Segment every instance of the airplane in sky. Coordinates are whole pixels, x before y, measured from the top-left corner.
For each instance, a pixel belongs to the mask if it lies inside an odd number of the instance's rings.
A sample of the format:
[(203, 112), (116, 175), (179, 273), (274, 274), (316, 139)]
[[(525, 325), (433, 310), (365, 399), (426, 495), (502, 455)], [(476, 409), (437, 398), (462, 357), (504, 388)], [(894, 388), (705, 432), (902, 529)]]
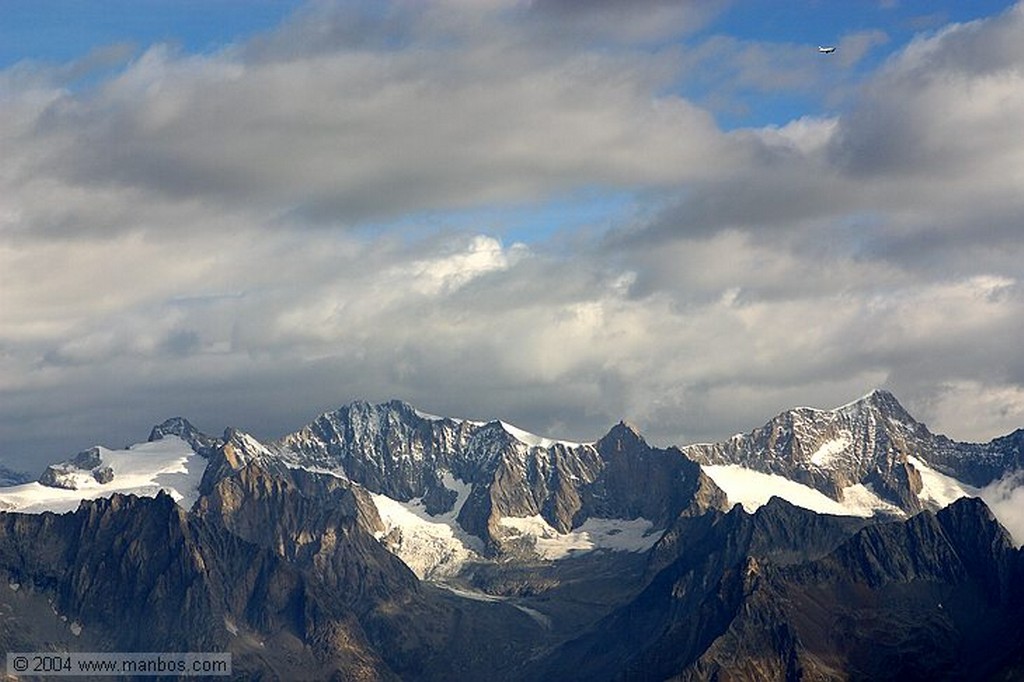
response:
[(830, 54), (836, 51), (836, 46), (818, 46), (818, 52), (825, 54)]

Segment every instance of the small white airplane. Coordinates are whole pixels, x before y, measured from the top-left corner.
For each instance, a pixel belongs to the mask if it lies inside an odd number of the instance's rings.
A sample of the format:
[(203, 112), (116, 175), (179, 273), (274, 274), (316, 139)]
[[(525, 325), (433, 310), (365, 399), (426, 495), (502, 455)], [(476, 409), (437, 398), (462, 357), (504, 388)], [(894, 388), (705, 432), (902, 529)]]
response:
[(818, 46), (819, 53), (828, 54), (834, 53), (836, 50), (836, 46)]

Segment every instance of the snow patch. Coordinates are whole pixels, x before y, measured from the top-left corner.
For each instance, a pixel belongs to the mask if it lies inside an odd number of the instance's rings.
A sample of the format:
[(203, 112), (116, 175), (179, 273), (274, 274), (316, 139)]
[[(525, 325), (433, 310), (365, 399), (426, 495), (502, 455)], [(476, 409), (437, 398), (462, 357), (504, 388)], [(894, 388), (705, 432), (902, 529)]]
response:
[(841, 504), (848, 509), (858, 512), (850, 515), (861, 516), (870, 516), (877, 513), (883, 513), (893, 516), (904, 516), (905, 514), (899, 507), (883, 499), (875, 492), (870, 484), (862, 484), (858, 483), (843, 488), (843, 495), (844, 499)]
[(36, 482), (0, 489), (0, 507), (12, 511), (27, 513), (40, 513), (48, 511), (62, 513), (75, 510), (81, 501), (109, 497), (115, 493), (132, 494), (142, 497), (155, 497), (161, 489), (169, 494), (183, 508), (190, 509), (199, 496), (198, 489), (207, 461), (195, 453), (187, 443), (176, 436), (165, 436), (162, 440), (134, 445), (125, 450), (110, 450), (99, 446), (103, 466), (110, 466), (115, 474), (113, 480), (107, 483), (99, 483), (88, 471), (74, 472), (77, 490), (54, 488)]
[(515, 535), (532, 537), (535, 551), (542, 559), (553, 560), (562, 559), (573, 554), (598, 550), (637, 552), (647, 551), (660, 539), (662, 532), (653, 532), (654, 522), (641, 518), (630, 520), (589, 518), (579, 527), (566, 533), (561, 533), (551, 526), (539, 515), (528, 517), (502, 517), (498, 524)]
[(345, 481), (351, 481), (341, 468), (330, 469), (318, 466), (309, 466), (300, 464), (290, 459), (286, 460), (282, 459), (283, 463), (288, 469), (299, 470), (319, 475), (327, 475)]
[(259, 441), (247, 433), (240, 431), (235, 431), (234, 435), (246, 454), (252, 457), (267, 459), (273, 458), (273, 453), (264, 445)]
[(810, 462), (819, 467), (826, 467), (832, 464), (836, 456), (841, 453), (852, 444), (849, 436), (845, 434), (844, 435), (822, 443), (814, 453), (810, 456)]
[(472, 490), (472, 485), (454, 477), (449, 471), (442, 474), (442, 483), (446, 489), (456, 492), (457, 496), (452, 508), (449, 512), (435, 517), (435, 518), (454, 523), (468, 498)]
[(552, 620), (550, 617), (535, 609), (518, 604), (513, 604), (513, 606), (532, 618), (536, 622), (545, 629), (550, 630), (552, 629)]
[(763, 473), (737, 465), (703, 465), (702, 469), (727, 495), (731, 504), (740, 503), (747, 512), (751, 513), (768, 502), (772, 496), (777, 496), (797, 506), (820, 513), (847, 516), (870, 517), (879, 512), (902, 515), (899, 508), (883, 500), (868, 487), (862, 484), (855, 484), (844, 489), (844, 502), (839, 502), (810, 487), (790, 480), (780, 475)]
[(579, 447), (581, 443), (563, 440), (552, 439), (540, 436), (526, 431), (504, 421), (499, 421), (503, 429), (519, 441), (531, 447), (549, 448), (557, 444), (560, 444), (568, 448), (574, 448)]
[(922, 481), (922, 490), (918, 496), (922, 501), (933, 504), (936, 508), (942, 508), (963, 497), (980, 497), (980, 490), (972, 486), (962, 483), (956, 479), (935, 470), (921, 460), (909, 455), (906, 460), (920, 473)]

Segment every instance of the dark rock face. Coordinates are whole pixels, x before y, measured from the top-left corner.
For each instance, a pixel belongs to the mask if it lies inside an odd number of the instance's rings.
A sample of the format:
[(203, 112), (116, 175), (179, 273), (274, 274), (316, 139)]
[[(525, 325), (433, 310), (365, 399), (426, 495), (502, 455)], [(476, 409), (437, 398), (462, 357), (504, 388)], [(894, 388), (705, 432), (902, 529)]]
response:
[[(320, 416), (313, 423), (273, 445), (285, 458), (305, 466), (337, 470), (371, 490), (402, 500), (424, 496), (441, 484), (436, 472), (444, 469), (465, 481), (473, 481), (479, 459), (492, 459), (512, 443), (497, 423), (483, 425), (446, 419), (435, 420), (422, 417), (410, 406), (399, 401), (378, 405), (358, 401), (337, 410)], [(467, 450), (473, 450), (479, 457), (468, 458)]]
[[(728, 675), (735, 665), (724, 654), (738, 653), (779, 666), (786, 662), (807, 677), (834, 675), (838, 672), (851, 679), (989, 679), (1020, 660), (1023, 636), (1018, 612), (1023, 605), (1019, 557), (1004, 530), (995, 523), (986, 507), (979, 500), (963, 499), (936, 514), (925, 512), (905, 522), (868, 526), (827, 556), (806, 564), (765, 571), (753, 585), (746, 605), (715, 650), (708, 651), (685, 679), (705, 679), (710, 675)], [(769, 622), (777, 629), (784, 626), (790, 635), (789, 647), (769, 648), (751, 638)]]
[(460, 599), (423, 587), (403, 564), (380, 545), (368, 531), (380, 522), (364, 491), (350, 483), (328, 475), (293, 470), (289, 479), (251, 462), (221, 478), (189, 514), (163, 494), (151, 499), (117, 495), (84, 503), (74, 514), (0, 514), (0, 588), (0, 605), (0, 645), (7, 650), (31, 650), (45, 640), (75, 651), (231, 651), (237, 679), (330, 679), (383, 680), (506, 679), (546, 631), (529, 616), (511, 606)]
[(701, 513), (708, 509), (728, 509), (725, 495), (712, 481), (701, 472), (699, 465), (689, 459), (677, 448), (659, 449), (649, 446), (636, 430), (621, 422), (595, 445), (605, 464), (601, 480), (588, 493), (588, 502), (592, 507), (591, 515), (630, 518), (638, 516), (650, 519), (658, 525), (668, 525), (681, 513)]
[(97, 482), (101, 484), (106, 484), (111, 482), (114, 478), (114, 473), (112, 468), (108, 466), (104, 467), (98, 467), (92, 471), (92, 475)]
[[(156, 498), (114, 497), (83, 503), (77, 512), (60, 516), (0, 514), (0, 573), (20, 590), (0, 598), (9, 601), (22, 594), (48, 595), (54, 610), (80, 629), (68, 635), (67, 644), (90, 650), (147, 651), (232, 651), (236, 675), (328, 678), (334, 673), (365, 680), (396, 679), (373, 650), (353, 615), (304, 578), (302, 573), (271, 553), (185, 513), (163, 493)], [(0, 637), (5, 648), (33, 643), (33, 629), (40, 626), (35, 619), (3, 624)]]
[[(529, 671), (539, 678), (610, 679), (670, 679), (691, 664), (725, 632), (743, 604), (746, 578), (768, 558), (755, 559), (754, 552), (781, 557), (784, 562), (805, 561), (831, 550), (854, 532), (850, 519), (818, 515), (776, 499), (750, 516), (738, 505), (726, 514), (713, 510), (698, 516), (681, 516), (652, 552), (649, 584), (637, 598), (596, 625), (591, 631), (559, 648)], [(809, 536), (816, 539), (809, 546), (804, 543)]]
[(204, 457), (208, 457), (223, 443), (223, 439), (219, 439), (200, 432), (186, 419), (178, 416), (167, 420), (153, 428), (148, 438), (149, 442), (160, 440), (169, 435), (177, 436), (190, 445), (195, 452)]
[(988, 443), (977, 446), (977, 450), (972, 450), (969, 457), (955, 458), (944, 452), (935, 457), (935, 463), (953, 472), (961, 479), (976, 486), (982, 486), (1005, 475), (1009, 471), (1024, 469), (1024, 429), (1018, 429), (1012, 433), (992, 440)]
[(99, 466), (102, 462), (101, 454), (98, 447), (94, 447), (77, 454), (71, 461), (78, 469), (85, 470), (91, 470)]
[(220, 480), (196, 505), (196, 514), (212, 523), (222, 526), (236, 536), (270, 550), (290, 563), (314, 573), (317, 579), (350, 605), (359, 603), (367, 608), (377, 601), (390, 599), (393, 595), (417, 591), (418, 582), (406, 566), (379, 543), (371, 533), (383, 529), (375, 508), (365, 491), (337, 478), (296, 470), (287, 477), (271, 474), (256, 463), (250, 463)]
[(601, 622), (592, 631), (558, 649), (530, 670), (540, 676), (577, 675), (579, 679), (698, 680), (733, 679), (988, 679), (1017, 669), (1024, 653), (1024, 629), (1018, 615), (1024, 604), (1022, 555), (979, 500), (963, 499), (936, 514), (926, 511), (904, 522), (871, 524), (850, 535), (850, 521), (815, 514), (783, 504), (768, 504), (751, 517), (737, 508), (725, 516), (712, 512), (696, 519), (683, 519), (675, 530), (686, 550), (658, 572), (638, 598)]
[(878, 494), (909, 514), (919, 511), (925, 507), (918, 496), (922, 488), (921, 477), (908, 457), (917, 458), (934, 468), (975, 486), (983, 486), (1024, 465), (1022, 454), (1023, 434), (1019, 432), (984, 445), (954, 442), (944, 436), (932, 434), (925, 426), (913, 419), (891, 393), (878, 390), (853, 403), (834, 410), (798, 408), (782, 413), (762, 427), (720, 443), (688, 445), (682, 449), (688, 457), (703, 464), (738, 464), (758, 471), (781, 475), (819, 490), (833, 499), (841, 501), (843, 488), (858, 483), (868, 484)]

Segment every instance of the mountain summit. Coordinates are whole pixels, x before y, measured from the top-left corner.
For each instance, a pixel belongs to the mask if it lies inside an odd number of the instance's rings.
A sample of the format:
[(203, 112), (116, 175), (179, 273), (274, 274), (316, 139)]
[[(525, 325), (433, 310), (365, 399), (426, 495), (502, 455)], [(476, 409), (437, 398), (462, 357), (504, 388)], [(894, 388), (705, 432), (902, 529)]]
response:
[[(368, 490), (401, 502), (420, 500), (429, 515), (452, 514), (461, 530), (482, 540), (488, 552), (502, 552), (516, 535), (502, 519), (535, 518), (561, 534), (583, 525), (589, 518), (613, 518), (631, 520), (642, 517), (662, 528), (693, 501), (689, 498), (703, 488), (715, 487), (678, 449), (664, 450), (650, 447), (634, 428), (621, 423), (595, 444), (570, 442), (540, 437), (500, 421), (480, 422), (428, 416), (399, 400), (375, 405), (359, 401), (318, 417), (312, 424), (267, 446), (291, 466), (326, 469), (357, 482)], [(639, 503), (651, 486), (673, 492), (651, 504)], [(459, 497), (460, 485), (469, 488), (465, 500)], [(724, 501), (724, 495), (711, 495), (701, 499)]]
[(861, 485), (905, 512), (912, 513), (937, 505), (922, 497), (923, 485), (922, 476), (934, 471), (974, 486), (982, 486), (1023, 465), (1021, 443), (998, 439), (987, 444), (958, 443), (944, 436), (931, 433), (925, 425), (915, 420), (889, 391), (876, 390), (858, 400), (831, 410), (802, 407), (784, 411), (761, 427), (718, 443), (689, 445), (682, 449), (689, 458), (706, 465), (737, 465), (759, 472), (781, 476), (817, 490), (834, 500), (843, 501), (851, 486)]

